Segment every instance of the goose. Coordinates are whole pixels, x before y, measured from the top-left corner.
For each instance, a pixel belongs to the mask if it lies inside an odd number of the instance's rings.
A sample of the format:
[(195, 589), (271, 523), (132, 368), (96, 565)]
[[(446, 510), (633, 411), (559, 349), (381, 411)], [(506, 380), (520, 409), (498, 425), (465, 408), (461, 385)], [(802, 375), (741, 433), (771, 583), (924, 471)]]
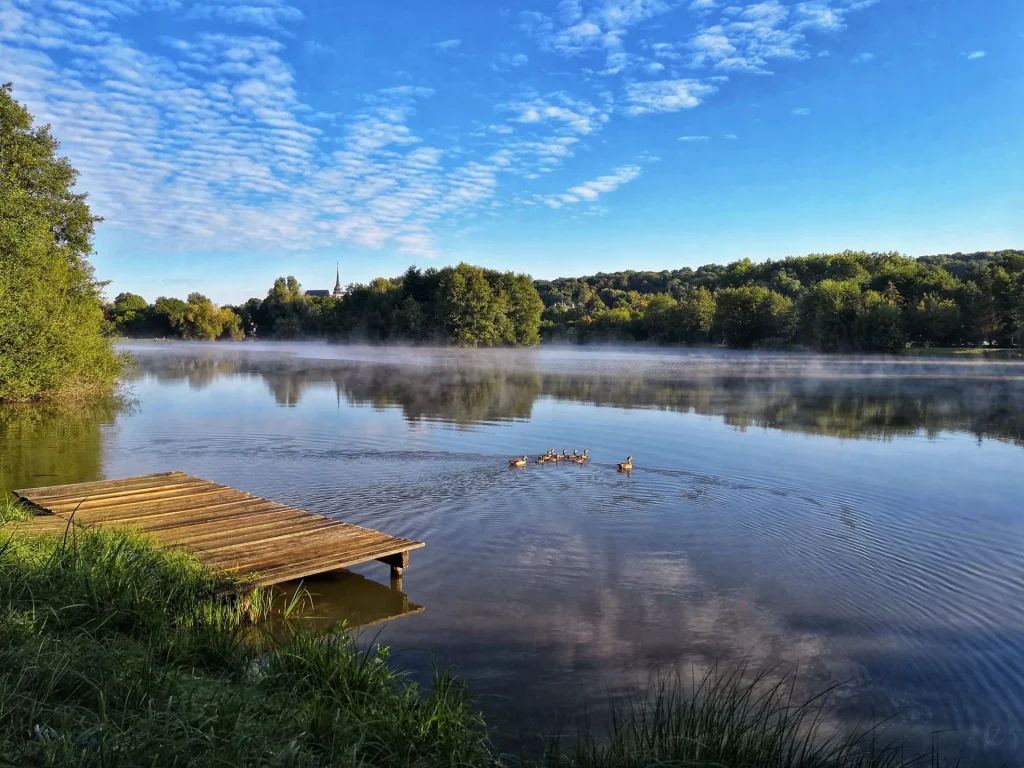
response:
[(585, 463), (589, 459), (589, 454), (588, 449), (584, 449), (583, 454), (578, 456), (574, 458), (574, 462), (581, 465)]
[(509, 465), (512, 467), (525, 467), (527, 464), (527, 456), (524, 455), (521, 459), (516, 459), (514, 458), (509, 460)]
[(631, 471), (633, 468), (632, 459), (634, 458), (630, 455), (624, 463), (619, 463), (618, 466), (619, 471)]
[(563, 461), (567, 460), (571, 458), (567, 453), (567, 452), (564, 448), (561, 454), (556, 454), (552, 457), (556, 462)]

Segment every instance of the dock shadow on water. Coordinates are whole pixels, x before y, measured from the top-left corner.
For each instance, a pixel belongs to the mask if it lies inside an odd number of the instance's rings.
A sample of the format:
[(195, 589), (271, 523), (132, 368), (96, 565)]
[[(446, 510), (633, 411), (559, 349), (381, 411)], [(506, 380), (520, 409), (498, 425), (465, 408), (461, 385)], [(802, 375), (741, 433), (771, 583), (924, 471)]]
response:
[[(425, 609), (413, 602), (403, 590), (403, 578), (394, 576), (387, 585), (348, 570), (339, 570), (296, 581), (276, 585), (276, 608), (272, 616), (283, 624), (285, 618), (293, 622), (299, 622), (305, 627), (326, 628), (342, 622), (349, 630), (365, 630), (395, 619), (416, 615)], [(285, 617), (286, 607), (296, 607)]]
[[(699, 352), (556, 349), (508, 352), (336, 347), (320, 344), (147, 344), (130, 345), (139, 362), (128, 387), (136, 406), (93, 415), (0, 413), (0, 490), (181, 470), (296, 507), (424, 542), (398, 590), (389, 585), (384, 565), (370, 564), (303, 583), (316, 598), (310, 621), (344, 620), (392, 647), (396, 662), (426, 681), (434, 660), (465, 678), (500, 734), (549, 733), (550, 724), (600, 719), (606, 703), (628, 701), (666, 670), (702, 671), (746, 660), (751, 669), (798, 670), (802, 693), (849, 681), (831, 695), (836, 728), (889, 718), (885, 734), (928, 746), (931, 740), (991, 762), (1024, 758), (1018, 734), (1024, 715), (1024, 532), (1020, 470), (1024, 444), (1024, 367), (1020, 363)], [(590, 450), (588, 465), (537, 465), (531, 459), (551, 449)], [(530, 455), (526, 469), (508, 468), (509, 457)], [(615, 471), (632, 454), (633, 473)]]

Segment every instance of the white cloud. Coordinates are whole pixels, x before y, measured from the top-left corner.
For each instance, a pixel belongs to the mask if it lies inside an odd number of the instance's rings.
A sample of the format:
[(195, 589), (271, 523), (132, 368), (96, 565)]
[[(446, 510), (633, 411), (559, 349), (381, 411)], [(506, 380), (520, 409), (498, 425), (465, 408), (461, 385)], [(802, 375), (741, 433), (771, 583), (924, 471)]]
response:
[(873, 53), (867, 52), (863, 52), (858, 54), (851, 58), (851, 63), (866, 63), (872, 61), (875, 57)]
[(504, 108), (515, 113), (513, 120), (520, 123), (554, 123), (574, 133), (589, 134), (599, 129), (609, 118), (604, 111), (584, 100), (575, 98), (564, 92), (556, 92), (544, 97), (535, 97), (531, 99), (507, 104)]
[(526, 65), (529, 61), (528, 56), (522, 53), (512, 54), (500, 52), (495, 62), (492, 62), (491, 67), (497, 71), (502, 72), (506, 72)]
[(692, 0), (688, 8), (693, 11), (701, 11), (713, 9), (716, 5), (715, 0)]
[(822, 58), (830, 56), (830, 51), (826, 49), (825, 49), (818, 51), (817, 56), (820, 58)]
[(627, 165), (616, 167), (612, 173), (570, 188), (566, 193), (544, 196), (540, 198), (547, 206), (554, 208), (560, 208), (564, 205), (584, 201), (590, 203), (598, 200), (600, 196), (614, 191), (619, 187), (637, 178), (642, 172), (641, 167), (636, 165)]
[(807, 107), (800, 107), (792, 109), (792, 115), (805, 116), (811, 114), (811, 109)]
[(728, 134), (724, 134), (724, 138), (728, 140), (735, 140), (739, 137), (735, 134), (731, 133), (726, 133)]
[(626, 98), (630, 105), (626, 111), (632, 115), (673, 112), (698, 106), (704, 98), (716, 92), (718, 86), (693, 79), (680, 79), (634, 83), (629, 84), (626, 89)]
[[(686, 46), (692, 52), (688, 63), (692, 67), (770, 75), (769, 61), (781, 59), (803, 60), (810, 56), (807, 39), (809, 34), (816, 32), (838, 32), (845, 28), (848, 13), (872, 5), (874, 0), (809, 0), (785, 6), (778, 0), (764, 0), (745, 6), (729, 6), (718, 23), (700, 29), (687, 39)], [(828, 55), (823, 50), (818, 56)]]
[(689, 135), (687, 136), (681, 136), (677, 139), (680, 141), (687, 142), (705, 142), (709, 140), (709, 137), (705, 135)]
[(968, 60), (976, 60), (982, 58), (986, 56), (986, 52), (983, 50), (977, 50), (968, 54), (967, 57)]
[[(239, 2), (200, 2), (191, 6), (187, 15), (192, 18), (218, 19), (232, 23), (264, 27), (270, 29), (276, 29), (290, 22), (298, 21), (304, 18), (302, 12), (284, 0), (243, 0)], [(55, 2), (55, 6), (72, 11), (77, 4), (63, 4), (58, 6)]]
[(433, 44), (434, 48), (443, 51), (449, 51), (457, 49), (461, 46), (461, 39), (450, 39), (442, 41)]

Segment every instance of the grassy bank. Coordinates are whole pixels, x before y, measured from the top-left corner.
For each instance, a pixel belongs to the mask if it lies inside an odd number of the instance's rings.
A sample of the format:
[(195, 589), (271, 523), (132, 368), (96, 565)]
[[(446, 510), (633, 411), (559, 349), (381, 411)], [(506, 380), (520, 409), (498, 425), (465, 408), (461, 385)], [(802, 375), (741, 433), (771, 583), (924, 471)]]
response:
[[(488, 743), (486, 727), (462, 685), (439, 673), (428, 690), (419, 689), (389, 667), (386, 651), (365, 651), (340, 629), (305, 631), (297, 620), (285, 634), (262, 632), (260, 622), (271, 610), (267, 594), (257, 595), (247, 612), (209, 596), (226, 584), (185, 554), (160, 550), (130, 533), (77, 532), (64, 537), (31, 535), (0, 525), (0, 765), (129, 766), (480, 766), (527, 765), (530, 760), (498, 756)], [(868, 737), (827, 740), (815, 731), (824, 711), (818, 703), (794, 707), (787, 687), (757, 685), (739, 673), (707, 679), (690, 695), (682, 685), (667, 684), (656, 697), (619, 712), (610, 733), (566, 739), (535, 764), (587, 768), (650, 766), (887, 766), (905, 764), (901, 754), (874, 749)], [(7, 503), (0, 510), (8, 520), (24, 513)]]

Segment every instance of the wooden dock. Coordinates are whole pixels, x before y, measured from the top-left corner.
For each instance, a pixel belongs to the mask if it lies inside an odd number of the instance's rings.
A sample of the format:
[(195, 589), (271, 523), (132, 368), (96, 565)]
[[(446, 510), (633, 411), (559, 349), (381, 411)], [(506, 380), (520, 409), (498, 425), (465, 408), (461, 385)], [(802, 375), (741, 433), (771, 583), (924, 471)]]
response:
[(44, 512), (31, 525), (50, 530), (70, 524), (87, 527), (132, 527), (165, 545), (187, 549), (216, 571), (246, 577), (246, 584), (263, 587), (376, 560), (391, 566), (393, 576), (399, 576), (408, 565), (410, 551), (424, 546), (423, 542), (399, 538), (266, 500), (235, 489), (177, 471), (130, 478), (19, 490), (13, 493)]

